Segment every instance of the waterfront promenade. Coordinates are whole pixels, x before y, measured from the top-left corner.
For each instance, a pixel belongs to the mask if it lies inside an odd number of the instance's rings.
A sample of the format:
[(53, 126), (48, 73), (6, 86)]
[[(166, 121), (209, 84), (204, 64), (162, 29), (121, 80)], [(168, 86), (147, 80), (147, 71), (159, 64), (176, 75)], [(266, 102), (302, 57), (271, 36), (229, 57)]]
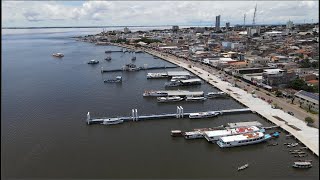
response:
[[(165, 55), (161, 53), (154, 50), (144, 49), (144, 51), (152, 55), (159, 57), (163, 59), (179, 66), (195, 74), (201, 78), (205, 81), (219, 89), (229, 94), (233, 98), (240, 103), (246, 106), (259, 115), (293, 135), (294, 137), (306, 146), (314, 153), (318, 156), (319, 154), (319, 129), (307, 126), (306, 123), (288, 114), (281, 110), (271, 108), (271, 105), (264, 101), (258, 98), (254, 98), (251, 94), (239, 88), (231, 86), (229, 82), (222, 81), (221, 79), (214, 75), (202, 69), (183, 62), (178, 58), (172, 55)], [(126, 45), (115, 44), (111, 44), (114, 45), (134, 49), (134, 47)]]

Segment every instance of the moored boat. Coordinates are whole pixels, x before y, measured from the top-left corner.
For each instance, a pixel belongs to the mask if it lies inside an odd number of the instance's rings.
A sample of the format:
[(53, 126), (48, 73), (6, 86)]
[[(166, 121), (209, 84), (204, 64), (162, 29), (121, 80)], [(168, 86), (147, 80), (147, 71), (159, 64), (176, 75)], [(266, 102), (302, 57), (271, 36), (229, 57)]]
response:
[(154, 91), (150, 90), (152, 91), (145, 91), (143, 94), (144, 97), (149, 96), (153, 96), (157, 97), (166, 96), (168, 95), (168, 93), (160, 91)]
[(242, 135), (228, 136), (220, 137), (218, 141), (217, 142), (218, 146), (222, 148), (229, 147), (242, 146), (247, 145), (254, 144), (258, 143), (263, 142), (271, 138), (272, 137), (268, 134), (265, 134), (261, 132), (254, 132), (256, 133), (240, 134)]
[(217, 116), (221, 113), (217, 112), (201, 112), (197, 113), (190, 113), (189, 116), (190, 119), (195, 119), (204, 118), (208, 118)]
[(104, 119), (102, 123), (102, 124), (107, 125), (111, 125), (123, 123), (123, 120), (119, 118), (107, 118), (109, 119)]
[(207, 99), (204, 97), (199, 97), (187, 96), (185, 100), (188, 101), (204, 101)]
[(111, 57), (109, 56), (104, 59), (109, 61), (110, 59), (111, 61)]
[(186, 132), (182, 134), (184, 135), (185, 139), (192, 139), (203, 138), (203, 133), (200, 131), (189, 131), (191, 132)]
[(170, 96), (172, 97), (169, 96), (167, 97), (159, 97), (157, 98), (158, 102), (174, 102), (181, 101), (184, 99), (179, 96)]
[(207, 97), (210, 98), (218, 98), (227, 97), (228, 94), (224, 92), (220, 91), (222, 92), (211, 92), (207, 93)]

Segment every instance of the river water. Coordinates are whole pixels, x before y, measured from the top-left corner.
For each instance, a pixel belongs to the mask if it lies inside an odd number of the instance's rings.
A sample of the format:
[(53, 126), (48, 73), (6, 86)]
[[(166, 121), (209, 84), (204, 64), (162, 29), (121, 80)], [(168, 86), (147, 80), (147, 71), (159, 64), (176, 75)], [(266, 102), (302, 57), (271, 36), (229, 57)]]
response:
[[(292, 139), (286, 139), (283, 131), (276, 141), (278, 146), (267, 146), (267, 143), (224, 149), (219, 148), (216, 144), (210, 144), (205, 139), (191, 140), (170, 137), (170, 129), (190, 130), (194, 128), (215, 127), (229, 122), (250, 121), (258, 121), (267, 126), (271, 125), (256, 114), (248, 113), (221, 116), (214, 118), (196, 120), (182, 119), (149, 120), (137, 122), (126, 122), (122, 124), (113, 126), (93, 125), (86, 125), (86, 114), (89, 110), (93, 117), (108, 116), (106, 117), (129, 116), (133, 108), (137, 108), (140, 115), (167, 113), (176, 113), (176, 105), (181, 105), (185, 112), (231, 109), (245, 107), (232, 99), (218, 99), (201, 102), (157, 103), (155, 98), (145, 98), (141, 95), (146, 89), (162, 90), (167, 79), (150, 80), (146, 79), (146, 73), (151, 72), (162, 72), (166, 70), (154, 70), (134, 72), (126, 72), (100, 73), (101, 67), (108, 69), (121, 68), (124, 64), (132, 62), (130, 53), (112, 53), (110, 62), (103, 60), (106, 56), (105, 50), (116, 50), (121, 48), (110, 46), (98, 46), (88, 43), (76, 41), (70, 37), (98, 32), (102, 29), (51, 29), (23, 30), (5, 30), (2, 39), (2, 88), (1, 139), (1, 173), (3, 178), (229, 178), (258, 179), (262, 177), (266, 178), (317, 179), (319, 175), (319, 162), (317, 157), (309, 152), (306, 158), (313, 160), (313, 168), (305, 170), (298, 170), (291, 167), (296, 158), (288, 152), (289, 148), (283, 145), (284, 142), (296, 142)], [(144, 53), (136, 53), (137, 60), (133, 62), (139, 66), (168, 66), (172, 64)], [(206, 83), (196, 87), (180, 88), (195, 91), (200, 90), (206, 92), (219, 91)], [(102, 80), (112, 78), (120, 74), (123, 78), (122, 84), (104, 84)], [(237, 168), (247, 162), (251, 165), (245, 170), (238, 173)], [(60, 59), (50, 56), (55, 52), (62, 52), (66, 56)], [(93, 58), (101, 62), (97, 65), (91, 65), (85, 64)], [(182, 70), (181, 67), (169, 70)]]

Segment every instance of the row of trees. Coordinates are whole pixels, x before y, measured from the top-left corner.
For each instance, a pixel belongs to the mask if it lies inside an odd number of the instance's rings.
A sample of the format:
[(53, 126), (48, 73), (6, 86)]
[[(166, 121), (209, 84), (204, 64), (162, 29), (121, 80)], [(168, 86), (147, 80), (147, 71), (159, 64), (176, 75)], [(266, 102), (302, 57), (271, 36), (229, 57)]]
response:
[(317, 86), (310, 86), (302, 79), (298, 78), (294, 80), (289, 83), (288, 87), (296, 90), (303, 90), (309, 92), (317, 92), (319, 91), (319, 87)]
[(312, 68), (310, 67), (315, 68), (319, 68), (319, 61), (315, 61), (311, 62), (310, 61), (309, 59), (305, 59), (299, 62), (298, 63), (301, 69), (302, 68)]
[(157, 42), (161, 43), (161, 41), (156, 39), (149, 39), (144, 37), (138, 40), (133, 41), (136, 43), (141, 42), (147, 43), (148, 44)]

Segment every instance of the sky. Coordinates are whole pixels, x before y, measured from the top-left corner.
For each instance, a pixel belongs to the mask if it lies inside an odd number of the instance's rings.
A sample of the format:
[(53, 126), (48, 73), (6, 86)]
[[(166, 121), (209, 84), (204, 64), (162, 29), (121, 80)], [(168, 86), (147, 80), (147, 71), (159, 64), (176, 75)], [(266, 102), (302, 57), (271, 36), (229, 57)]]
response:
[(304, 23), (319, 22), (318, 10), (319, 8), (319, 0), (315, 1), (197, 1), (102, 1), (2, 1), (2, 27), (42, 27), (85, 26), (146, 26), (169, 25), (203, 25), (214, 26), (215, 20), (215, 16), (221, 15), (221, 26), (224, 26), (226, 22), (230, 22), (231, 26), (237, 24), (243, 24), (243, 18), (246, 13), (246, 24), (252, 24), (255, 5), (257, 4), (256, 24), (285, 24), (289, 19), (295, 23)]

